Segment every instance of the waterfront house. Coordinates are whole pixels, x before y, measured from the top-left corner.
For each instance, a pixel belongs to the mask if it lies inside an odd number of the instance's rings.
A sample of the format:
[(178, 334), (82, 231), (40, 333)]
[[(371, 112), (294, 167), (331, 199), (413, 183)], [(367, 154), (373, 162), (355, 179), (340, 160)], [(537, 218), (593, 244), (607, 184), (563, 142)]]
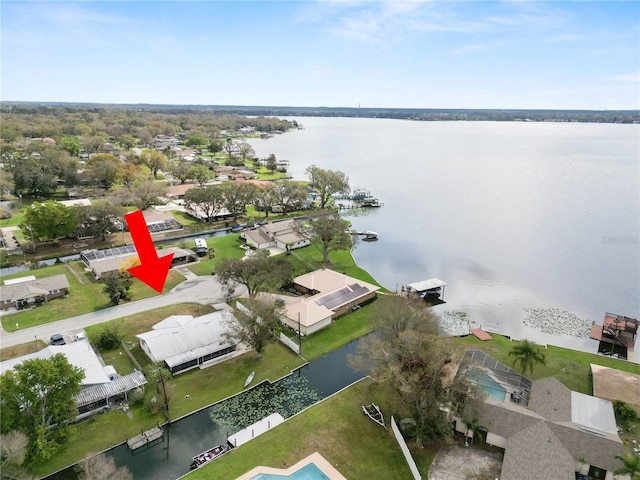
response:
[(231, 357), (236, 350), (237, 344), (228, 339), (223, 335), (227, 328), (227, 324), (235, 320), (232, 314), (226, 311), (220, 311), (194, 318), (189, 315), (174, 315), (154, 325), (150, 331), (136, 335), (140, 342), (141, 348), (154, 363), (163, 362), (173, 374), (179, 373)]
[(270, 248), (274, 248), (285, 251), (301, 248), (310, 244), (310, 241), (298, 232), (298, 222), (292, 219), (278, 222), (271, 222), (256, 229), (245, 232), (241, 235), (248, 245), (258, 249)]
[[(485, 443), (505, 449), (501, 480), (524, 480), (546, 478), (574, 480), (576, 471), (593, 478), (612, 480), (614, 470), (622, 465), (614, 456), (623, 453), (623, 444), (618, 434), (612, 403), (606, 400), (572, 391), (554, 377), (549, 377), (532, 382), (482, 352), (473, 350), (467, 352), (457, 374), (478, 385), (478, 389), (486, 393), (478, 417), (478, 424), (483, 426)], [(456, 419), (456, 430), (467, 435), (467, 427), (461, 419)]]
[(295, 288), (306, 295), (297, 297), (288, 297), (284, 299), (286, 303), (282, 322), (297, 332), (299, 328), (301, 335), (310, 335), (328, 326), (339, 316), (358, 308), (362, 304), (375, 298), (379, 287), (332, 270), (323, 268), (294, 278)]
[(4, 310), (14, 307), (18, 309), (27, 308), (43, 303), (47, 303), (49, 300), (63, 296), (67, 294), (69, 290), (69, 282), (65, 274), (54, 275), (54, 276), (38, 278), (34, 276), (23, 277), (4, 281), (4, 284), (0, 290), (0, 308)]

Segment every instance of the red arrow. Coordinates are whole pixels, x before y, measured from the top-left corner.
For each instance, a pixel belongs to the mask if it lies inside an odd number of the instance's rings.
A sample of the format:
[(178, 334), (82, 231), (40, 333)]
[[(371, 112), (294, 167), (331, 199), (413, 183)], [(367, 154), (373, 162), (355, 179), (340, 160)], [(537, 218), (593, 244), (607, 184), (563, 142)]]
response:
[(141, 264), (126, 270), (132, 275), (136, 277), (151, 287), (161, 294), (165, 283), (171, 263), (173, 257), (173, 253), (163, 256), (159, 258), (152, 241), (150, 233), (146, 225), (142, 212), (139, 210), (125, 215), (125, 219), (129, 228)]

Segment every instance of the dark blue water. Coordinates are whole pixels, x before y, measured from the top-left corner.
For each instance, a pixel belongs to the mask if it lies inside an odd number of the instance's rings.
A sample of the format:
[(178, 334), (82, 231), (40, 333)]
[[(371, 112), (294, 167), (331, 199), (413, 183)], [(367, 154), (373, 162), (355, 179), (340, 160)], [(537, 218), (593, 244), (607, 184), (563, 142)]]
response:
[[(133, 455), (125, 444), (116, 447), (106, 454), (113, 456), (118, 466), (127, 466), (136, 480), (148, 479), (153, 480), (173, 480), (188, 472), (192, 457), (216, 445), (226, 443), (226, 439), (231, 432), (225, 432), (211, 418), (210, 414), (213, 407), (209, 407), (172, 423), (170, 427), (165, 427), (166, 432), (165, 441)], [(351, 369), (347, 364), (347, 355), (355, 353), (361, 340), (357, 340), (344, 347), (318, 359), (295, 371), (292, 375), (304, 377), (309, 388), (317, 391), (321, 399), (331, 395), (362, 378), (362, 374)], [(71, 467), (45, 478), (48, 480), (74, 480), (78, 477)], [(254, 419), (258, 422), (263, 417)], [(253, 388), (261, 389), (260, 385)]]

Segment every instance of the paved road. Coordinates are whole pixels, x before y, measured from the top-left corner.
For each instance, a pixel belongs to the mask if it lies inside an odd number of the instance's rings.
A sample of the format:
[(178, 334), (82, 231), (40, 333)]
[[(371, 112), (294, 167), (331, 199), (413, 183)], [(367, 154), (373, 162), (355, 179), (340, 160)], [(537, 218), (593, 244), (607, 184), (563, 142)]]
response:
[[(37, 326), (8, 333), (3, 330), (0, 333), (0, 347), (4, 348), (33, 341), (37, 338), (48, 341), (51, 335), (58, 333), (70, 333), (92, 325), (127, 316), (164, 306), (180, 303), (193, 303), (213, 305), (226, 302), (227, 299), (221, 284), (217, 281), (215, 276), (195, 276), (190, 271), (184, 272), (180, 271), (188, 278), (166, 294), (137, 301)], [(234, 298), (246, 292), (244, 287), (236, 287)]]

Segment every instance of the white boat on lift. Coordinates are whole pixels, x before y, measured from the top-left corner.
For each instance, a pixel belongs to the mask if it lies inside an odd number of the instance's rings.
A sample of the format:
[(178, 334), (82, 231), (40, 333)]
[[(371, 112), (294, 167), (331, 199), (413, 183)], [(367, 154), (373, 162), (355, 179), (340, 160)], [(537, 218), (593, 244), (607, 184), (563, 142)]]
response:
[(364, 232), (364, 238), (363, 240), (367, 241), (378, 240), (379, 233), (369, 230)]

